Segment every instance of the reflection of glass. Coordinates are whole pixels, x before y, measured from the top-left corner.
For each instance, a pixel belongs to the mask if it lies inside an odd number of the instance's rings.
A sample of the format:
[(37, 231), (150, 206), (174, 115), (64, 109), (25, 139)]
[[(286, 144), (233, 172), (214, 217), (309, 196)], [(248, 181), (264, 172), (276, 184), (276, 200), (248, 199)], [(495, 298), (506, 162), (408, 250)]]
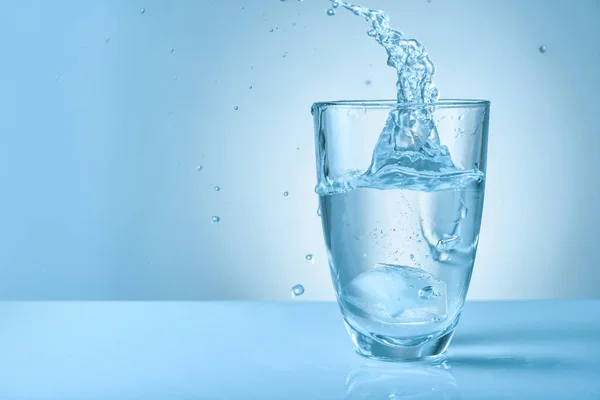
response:
[[(317, 192), (320, 196), (321, 217), (335, 291), (348, 330), (358, 352), (370, 358), (400, 360), (437, 357), (446, 350), (462, 310), (470, 279), (477, 247), (484, 195), (489, 106), (488, 101), (444, 100), (436, 104), (435, 110), (429, 105), (400, 105), (394, 102), (334, 102), (313, 104), (317, 153)], [(421, 131), (430, 132), (428, 137), (418, 137)]]
[(428, 364), (384, 365), (364, 365), (350, 372), (347, 377), (346, 388), (343, 400), (375, 400), (408, 399), (414, 400), (421, 399), (443, 399), (448, 400), (461, 398), (456, 382), (450, 370), (450, 366), (446, 362), (434, 365)]

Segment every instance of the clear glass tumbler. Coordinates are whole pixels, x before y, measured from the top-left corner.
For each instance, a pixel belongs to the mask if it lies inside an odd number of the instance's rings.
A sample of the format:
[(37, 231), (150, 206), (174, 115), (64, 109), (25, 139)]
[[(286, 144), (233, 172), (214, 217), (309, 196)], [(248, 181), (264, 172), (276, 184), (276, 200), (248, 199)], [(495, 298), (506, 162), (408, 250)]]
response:
[[(415, 360), (438, 357), (446, 351), (464, 304), (475, 258), (481, 221), (484, 193), (489, 110), (490, 102), (477, 100), (442, 100), (437, 103), (404, 105), (391, 101), (346, 101), (315, 103), (312, 108), (315, 125), (317, 171), (321, 215), (331, 274), (338, 302), (348, 331), (358, 353), (371, 358), (391, 360)], [(429, 132), (421, 137), (414, 132)]]

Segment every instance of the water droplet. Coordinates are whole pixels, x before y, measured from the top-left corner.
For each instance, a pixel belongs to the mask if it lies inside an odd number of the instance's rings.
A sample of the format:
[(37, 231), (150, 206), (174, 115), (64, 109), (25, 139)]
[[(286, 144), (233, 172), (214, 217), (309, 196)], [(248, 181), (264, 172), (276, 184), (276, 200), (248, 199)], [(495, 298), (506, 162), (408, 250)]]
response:
[(272, 28), (268, 31), (273, 32), (274, 32), (274, 29)]
[(332, 6), (334, 8), (338, 8), (339, 4), (338, 2), (334, 2)]
[(414, 254), (410, 254), (410, 256), (409, 256), (411, 260), (414, 260), (415, 258)]
[(312, 263), (314, 262), (314, 256), (311, 254), (307, 254), (305, 257), (306, 260)]
[(219, 223), (220, 221), (220, 217), (218, 216), (213, 216), (212, 218), (212, 222), (215, 223)]
[(365, 85), (370, 86), (372, 83), (373, 82), (369, 79), (368, 79), (366, 80), (365, 81)]
[[(373, 30), (369, 30), (367, 33), (368, 36), (375, 37), (377, 34), (376, 30), (372, 29)], [(373, 65), (369, 65), (370, 67)]]
[(434, 297), (438, 297), (440, 294), (434, 290), (432, 286), (426, 286), (419, 290), (418, 293), (419, 298), (423, 300), (428, 300), (433, 298)]
[(235, 111), (239, 110), (239, 107), (238, 106), (234, 106), (233, 108)]
[(218, 191), (216, 192), (220, 191), (220, 187), (219, 186), (215, 186), (214, 189), (214, 191)]
[(336, 13), (334, 9), (328, 9), (327, 11), (327, 15), (332, 16), (334, 16)]
[(249, 85), (249, 89), (252, 89), (254, 87), (251, 85)]
[(202, 165), (197, 165), (196, 169), (198, 170), (196, 171), (200, 171), (204, 168), (203, 167)]
[(541, 53), (545, 53), (547, 50), (547, 46), (543, 45), (542, 44), (539, 48), (539, 52)]
[(296, 284), (298, 285), (293, 286), (291, 290), (292, 294), (293, 297), (300, 296), (305, 292), (304, 287), (300, 284)]
[(289, 196), (289, 192), (287, 191), (286, 191), (282, 194), (286, 197)]
[(140, 14), (143, 15), (144, 15), (146, 11), (145, 8), (143, 8), (140, 10)]
[(174, 52), (174, 48), (171, 48), (170, 51), (170, 53), (173, 53)]

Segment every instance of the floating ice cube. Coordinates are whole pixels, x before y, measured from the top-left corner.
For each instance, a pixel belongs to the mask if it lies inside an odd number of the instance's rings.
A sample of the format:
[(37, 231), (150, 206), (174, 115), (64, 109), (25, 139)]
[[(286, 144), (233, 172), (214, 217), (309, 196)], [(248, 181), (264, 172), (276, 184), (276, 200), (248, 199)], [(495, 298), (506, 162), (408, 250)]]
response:
[[(342, 300), (349, 310), (358, 314), (367, 314), (360, 316), (389, 323), (429, 323), (447, 318), (447, 304), (446, 285), (443, 281), (421, 269), (391, 264), (377, 264), (376, 268), (358, 275), (343, 289)], [(425, 287), (430, 296), (423, 296), (422, 291)]]

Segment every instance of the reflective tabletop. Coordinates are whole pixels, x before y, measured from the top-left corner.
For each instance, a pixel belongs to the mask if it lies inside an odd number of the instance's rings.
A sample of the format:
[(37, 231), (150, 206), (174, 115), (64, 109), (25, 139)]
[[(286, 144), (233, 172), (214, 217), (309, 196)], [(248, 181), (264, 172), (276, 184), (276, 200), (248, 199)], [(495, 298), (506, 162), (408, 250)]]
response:
[(296, 302), (267, 303), (251, 302), (92, 302), (0, 303), (0, 399), (393, 399), (600, 399), (600, 301), (471, 302), (466, 305), (454, 339), (444, 360), (434, 363), (389, 363), (372, 361), (355, 354), (336, 304)]

